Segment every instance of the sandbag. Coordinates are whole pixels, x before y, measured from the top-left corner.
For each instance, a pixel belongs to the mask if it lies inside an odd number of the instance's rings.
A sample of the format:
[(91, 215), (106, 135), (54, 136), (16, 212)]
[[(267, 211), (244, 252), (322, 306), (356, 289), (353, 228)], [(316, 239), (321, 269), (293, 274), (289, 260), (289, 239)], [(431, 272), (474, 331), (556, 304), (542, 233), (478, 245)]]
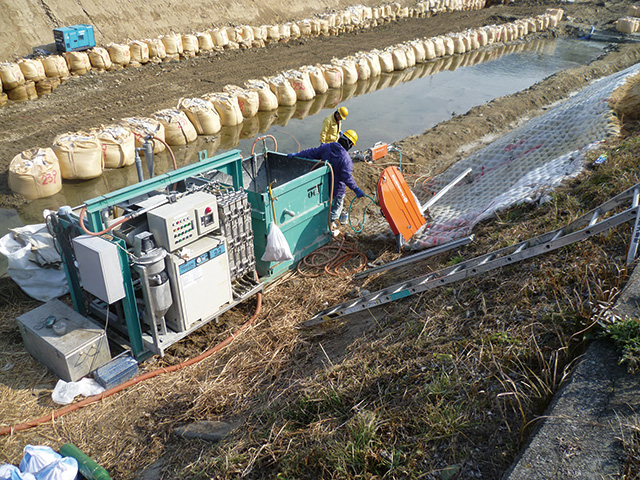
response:
[(243, 116), (237, 98), (231, 94), (225, 93), (212, 93), (203, 95), (203, 97), (211, 102), (218, 113), (219, 114), (222, 126), (234, 126), (243, 122)]
[(229, 39), (225, 30), (217, 28), (211, 31), (212, 38), (215, 45), (222, 48), (229, 44)]
[(396, 47), (391, 47), (390, 50), (391, 56), (392, 54), (393, 67), (395, 71), (401, 71), (407, 68), (407, 60), (405, 52), (403, 49)]
[(380, 59), (378, 54), (374, 52), (361, 53), (361, 57), (366, 59), (371, 73), (371, 77), (375, 77), (380, 75), (381, 71), (381, 66)]
[(165, 131), (165, 141), (169, 146), (184, 145), (193, 141), (197, 138), (197, 133), (193, 125), (183, 111), (176, 109), (165, 109), (160, 111), (153, 113), (151, 117), (163, 124)]
[(147, 43), (140, 41), (134, 40), (129, 42), (130, 56), (131, 63), (136, 62), (142, 64), (148, 63), (150, 59), (149, 47)]
[(166, 35), (162, 35), (159, 37), (164, 45), (165, 49), (167, 55), (177, 55), (183, 53), (182, 37), (174, 32), (170, 32), (172, 33)]
[(18, 62), (19, 67), (23, 74), (25, 80), (30, 80), (35, 82), (43, 80), (47, 77), (41, 60), (37, 58), (35, 59), (20, 59)]
[(307, 72), (298, 70), (291, 70), (284, 74), (295, 92), (297, 101), (305, 101), (312, 100), (316, 94), (310, 80), (309, 74)]
[(368, 80), (371, 76), (371, 70), (367, 59), (363, 57), (355, 57), (354, 62), (356, 67), (358, 80)]
[(113, 43), (107, 44), (107, 49), (109, 53), (110, 58), (113, 64), (117, 65), (124, 66), (128, 65), (131, 61), (131, 54), (129, 45), (125, 45)]
[(184, 56), (188, 57), (192, 57), (196, 55), (199, 51), (199, 47), (198, 40), (196, 35), (190, 34), (183, 34), (182, 36), (183, 52)]
[(185, 113), (199, 135), (212, 135), (218, 133), (221, 128), (221, 121), (218, 113), (212, 103), (208, 100), (201, 98), (181, 98), (177, 107)]
[(160, 38), (156, 38), (154, 39), (150, 39), (144, 40), (149, 49), (149, 57), (151, 61), (160, 61), (164, 59), (167, 55), (166, 50), (164, 44)]
[(211, 36), (210, 32), (197, 32), (196, 34), (198, 41), (199, 50), (203, 52), (207, 52), (214, 49), (215, 45)]
[(0, 79), (5, 90), (10, 90), (15, 88), (25, 83), (25, 78), (19, 65), (15, 63), (6, 62), (0, 64)]
[(326, 92), (329, 88), (323, 73), (321, 69), (315, 66), (308, 65), (302, 67), (301, 70), (305, 72), (309, 75), (309, 79), (314, 90), (315, 94), (322, 94)]
[(380, 61), (381, 71), (383, 73), (390, 73), (394, 71), (394, 60), (391, 52), (387, 50), (377, 53)]
[(105, 126), (101, 124), (100, 128), (90, 130), (90, 133), (96, 134), (100, 142), (103, 156), (103, 163), (105, 168), (118, 168), (134, 164), (135, 158), (135, 138), (132, 131), (128, 128), (118, 124)]
[(356, 66), (354, 61), (350, 59), (346, 58), (338, 60), (336, 59), (332, 60), (332, 64), (337, 66), (341, 68), (343, 72), (343, 85), (352, 85), (356, 83), (358, 79), (358, 74)]
[(253, 89), (247, 89), (233, 85), (226, 85), (223, 89), (223, 91), (236, 97), (242, 114), (243, 118), (250, 118), (256, 115), (259, 109), (259, 95), (257, 91)]
[(58, 160), (55, 154), (51, 148), (34, 148), (22, 152), (14, 157), (9, 166), (9, 170), (8, 181), (10, 189), (14, 192), (20, 194), (29, 200), (47, 197), (58, 193), (62, 187), (62, 177)]
[(112, 62), (110, 56), (108, 52), (105, 48), (99, 47), (95, 47), (88, 51), (89, 58), (92, 68), (101, 71), (107, 70), (112, 67)]
[(344, 78), (344, 74), (343, 69), (338, 66), (334, 65), (320, 65), (319, 68), (321, 68), (326, 81), (329, 88), (338, 88), (342, 87)]
[(56, 88), (60, 85), (60, 80), (57, 78), (46, 78), (35, 83), (35, 87), (36, 91), (38, 97), (49, 94)]
[(9, 99), (16, 102), (20, 102), (37, 99), (38, 97), (37, 91), (35, 87), (35, 82), (31, 81), (24, 81), (26, 82), (12, 89), (6, 91)]
[(638, 22), (636, 18), (630, 17), (624, 17), (619, 19), (616, 23), (616, 30), (622, 33), (629, 34), (636, 32), (638, 29)]
[(244, 83), (245, 88), (257, 91), (259, 98), (259, 111), (271, 111), (277, 109), (278, 105), (278, 100), (276, 95), (271, 90), (268, 84), (261, 80), (250, 80)]
[(425, 46), (424, 42), (416, 41), (412, 41), (414, 42), (410, 42), (410, 47), (412, 48), (415, 61), (415, 63), (423, 63), (426, 59), (426, 53)]
[(444, 46), (444, 55), (453, 55), (455, 52), (455, 47), (454, 42), (452, 38), (447, 36), (448, 37), (443, 37), (442, 39)]
[(410, 46), (406, 45), (401, 45), (399, 48), (404, 52), (406, 59), (408, 68), (415, 66), (416, 62), (414, 51)]
[(59, 134), (54, 140), (52, 148), (58, 159), (63, 179), (72, 180), (78, 179), (81, 180), (95, 178), (101, 175), (103, 171), (102, 151), (100, 143), (96, 135), (82, 132)]
[(462, 54), (466, 52), (467, 50), (464, 42), (461, 35), (457, 35), (452, 38), (454, 46), (454, 53), (458, 54)]
[(68, 67), (70, 73), (76, 75), (83, 75), (90, 71), (91, 67), (90, 61), (87, 53), (82, 51), (73, 51), (71, 52), (65, 52), (64, 57), (67, 63)]
[(296, 93), (291, 85), (282, 74), (265, 78), (265, 80), (277, 98), (279, 106), (291, 106), (295, 104), (297, 100)]
[[(134, 134), (136, 147), (141, 148), (147, 136), (150, 136), (153, 144), (153, 153), (156, 154), (162, 152), (166, 148), (162, 141), (165, 141), (165, 134), (164, 125), (157, 120), (152, 118), (140, 117), (130, 117), (128, 118), (123, 118), (120, 123), (131, 130)], [(153, 136), (161, 140), (161, 141), (153, 139)]]

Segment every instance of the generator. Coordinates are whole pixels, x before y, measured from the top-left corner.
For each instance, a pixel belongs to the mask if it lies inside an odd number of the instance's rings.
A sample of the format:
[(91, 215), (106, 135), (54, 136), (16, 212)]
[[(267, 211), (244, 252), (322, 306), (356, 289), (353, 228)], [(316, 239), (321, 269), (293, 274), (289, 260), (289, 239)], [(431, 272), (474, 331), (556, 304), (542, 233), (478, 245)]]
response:
[(84, 24), (78, 24), (71, 26), (56, 28), (53, 31), (56, 48), (58, 52), (66, 52), (87, 50), (96, 46), (94, 30), (92, 25)]
[[(330, 239), (327, 222), (329, 210), (328, 167), (314, 168), (315, 162), (289, 158), (276, 152), (264, 152), (245, 159), (237, 149), (211, 158), (201, 151), (198, 162), (87, 201), (76, 208), (62, 207), (45, 219), (62, 258), (74, 308), (80, 315), (96, 318), (97, 322), (107, 327), (109, 338), (131, 351), (137, 361), (153, 354), (163, 355), (167, 348), (233, 307), (262, 291), (265, 284), (293, 267), (307, 254)], [(283, 262), (265, 262), (260, 259), (266, 247), (268, 228), (273, 221), (279, 225), (292, 248), (294, 259)]]

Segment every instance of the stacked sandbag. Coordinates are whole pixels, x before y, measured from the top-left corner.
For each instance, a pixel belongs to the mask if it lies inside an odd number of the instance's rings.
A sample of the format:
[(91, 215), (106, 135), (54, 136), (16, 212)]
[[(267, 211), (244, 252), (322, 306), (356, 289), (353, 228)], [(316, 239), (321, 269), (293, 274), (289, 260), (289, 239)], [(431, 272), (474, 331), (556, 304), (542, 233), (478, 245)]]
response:
[(4, 62), (6, 63), (0, 63), (0, 80), (2, 83), (4, 90), (9, 91), (18, 87), (24, 84), (26, 80), (22, 71), (18, 64), (14, 63)]
[(167, 53), (164, 44), (160, 38), (144, 40), (149, 50), (149, 58), (151, 62), (158, 63), (163, 61), (167, 57)]
[(265, 41), (267, 33), (266, 28), (263, 24), (263, 26), (253, 26), (251, 27), (254, 39), (252, 43), (252, 47), (260, 48), (265, 46)]
[(212, 135), (218, 133), (221, 128), (221, 122), (220, 117), (212, 102), (203, 98), (181, 98), (178, 104), (178, 108), (185, 113), (199, 135)]
[(18, 61), (18, 65), (23, 74), (26, 81), (32, 81), (37, 82), (46, 79), (46, 74), (41, 60), (37, 58), (34, 59), (21, 59)]
[(135, 66), (148, 63), (150, 60), (150, 53), (148, 44), (145, 42), (134, 40), (129, 42), (130, 56), (130, 65)]
[(183, 52), (183, 56), (187, 58), (191, 58), (197, 55), (199, 51), (199, 44), (197, 35), (192, 34), (183, 34), (182, 37)]
[(285, 78), (288, 80), (296, 95), (297, 101), (305, 101), (312, 100), (316, 94), (311, 82), (309, 75), (307, 72), (299, 70), (291, 70), (284, 74)]
[(131, 130), (121, 125), (115, 124), (106, 126), (102, 125), (97, 129), (92, 129), (90, 133), (95, 134), (100, 142), (102, 151), (104, 168), (119, 168), (133, 164), (135, 160), (135, 138)]
[(7, 95), (10, 100), (17, 102), (21, 102), (25, 101), (34, 100), (38, 98), (37, 90), (34, 81), (26, 81), (22, 84), (12, 89), (7, 90)]
[(211, 36), (216, 47), (223, 48), (227, 47), (229, 43), (229, 39), (225, 29), (216, 28), (211, 31)]
[(196, 36), (198, 40), (198, 47), (201, 52), (209, 52), (215, 49), (215, 45), (211, 36), (210, 32), (196, 32)]
[(60, 85), (60, 80), (57, 78), (46, 78), (35, 83), (35, 87), (36, 93), (38, 97), (50, 94), (52, 91)]
[(222, 126), (232, 126), (239, 125), (243, 120), (243, 116), (237, 98), (233, 95), (226, 93), (216, 93), (206, 94), (202, 96), (211, 102), (218, 113), (219, 114)]
[(156, 119), (143, 117), (131, 117), (127, 118), (123, 118), (120, 123), (131, 130), (134, 134), (135, 138), (136, 147), (141, 148), (147, 136), (153, 143), (153, 153), (157, 154), (165, 150), (165, 146), (163, 142), (165, 141), (165, 132), (164, 125)]
[(91, 70), (91, 66), (89, 58), (88, 53), (83, 51), (73, 51), (69, 52), (65, 52), (64, 57), (67, 63), (69, 71), (72, 75), (83, 75)]
[(257, 91), (253, 89), (248, 89), (233, 85), (226, 85), (223, 89), (224, 92), (236, 97), (242, 114), (243, 118), (250, 118), (256, 115), (259, 109), (259, 95)]
[(103, 170), (102, 153), (100, 142), (95, 134), (91, 134), (82, 132), (61, 134), (55, 138), (52, 147), (60, 165), (60, 168), (63, 179), (72, 180), (83, 180), (95, 178), (101, 175)]
[(616, 23), (616, 30), (622, 33), (629, 34), (637, 32), (640, 25), (639, 20), (633, 17), (623, 17), (618, 19)]
[(193, 141), (197, 138), (197, 133), (193, 125), (183, 111), (176, 109), (165, 109), (152, 114), (152, 118), (156, 119), (164, 126), (165, 132), (165, 140), (167, 144), (171, 146), (184, 145)]
[(163, 35), (159, 37), (163, 44), (166, 52), (166, 56), (163, 61), (179, 60), (180, 56), (183, 52), (182, 36), (172, 32), (167, 35)]
[(306, 66), (302, 66), (300, 70), (307, 73), (312, 86), (316, 94), (322, 94), (326, 92), (329, 88), (322, 70), (316, 66), (308, 65)]
[(99, 71), (105, 71), (111, 69), (112, 64), (111, 59), (109, 53), (106, 48), (99, 47), (95, 47), (87, 51), (92, 69)]
[(49, 78), (58, 78), (63, 81), (69, 78), (70, 74), (67, 62), (66, 62), (65, 58), (59, 55), (50, 55), (43, 58), (42, 61), (45, 71), (46, 76)]
[(40, 148), (36, 148), (24, 151), (13, 158), (9, 166), (9, 170), (8, 181), (10, 189), (14, 192), (20, 194), (29, 200), (47, 197), (58, 193), (62, 187), (62, 177), (58, 160), (55, 154), (51, 148), (42, 149)]
[(278, 105), (278, 98), (271, 90), (269, 86), (265, 81), (259, 80), (248, 80), (244, 85), (247, 89), (256, 91), (258, 93), (259, 103), (259, 111), (271, 111), (277, 109)]
[(270, 43), (275, 43), (279, 41), (280, 39), (280, 30), (278, 26), (279, 25), (266, 25), (266, 32), (265, 43), (269, 44)]
[(112, 64), (115, 68), (122, 68), (129, 65), (131, 61), (131, 53), (129, 45), (118, 44), (114, 43), (109, 43), (107, 47)]
[(281, 74), (270, 77), (266, 77), (265, 80), (277, 98), (279, 106), (291, 106), (295, 104), (297, 99), (296, 93), (293, 88), (284, 75)]

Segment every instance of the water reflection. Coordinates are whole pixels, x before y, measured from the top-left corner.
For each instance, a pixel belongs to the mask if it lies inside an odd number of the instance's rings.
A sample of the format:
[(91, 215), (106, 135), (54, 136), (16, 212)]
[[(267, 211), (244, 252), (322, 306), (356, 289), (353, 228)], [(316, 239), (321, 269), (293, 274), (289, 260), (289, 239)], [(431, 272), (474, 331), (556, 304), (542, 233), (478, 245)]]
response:
[[(313, 100), (297, 103), (293, 106), (283, 106), (272, 112), (261, 112), (237, 126), (223, 128), (217, 135), (201, 136), (188, 145), (173, 148), (178, 167), (193, 163), (197, 158), (197, 151), (206, 150), (210, 154), (239, 147), (244, 155), (249, 155), (255, 138), (261, 134), (276, 134), (280, 151), (293, 151), (318, 145), (321, 122), (328, 112), (340, 104), (348, 106), (350, 114), (347, 120), (349, 127), (357, 130), (361, 140), (357, 148), (366, 149), (377, 141), (392, 141), (419, 133), (448, 118), (453, 111), (462, 112), (500, 96), (524, 89), (543, 78), (564, 68), (586, 63), (602, 51), (604, 45), (570, 40), (540, 40), (531, 42), (508, 45), (435, 59), (401, 71), (386, 73), (317, 95)], [(101, 177), (83, 182), (65, 182), (60, 193), (49, 198), (33, 201), (20, 210), (20, 215), (24, 223), (42, 222), (41, 212), (45, 208), (55, 209), (62, 205), (79, 205), (87, 199), (134, 184), (138, 181), (135, 166), (106, 171)], [(155, 156), (155, 174), (162, 174), (173, 167), (168, 152), (163, 152)]]

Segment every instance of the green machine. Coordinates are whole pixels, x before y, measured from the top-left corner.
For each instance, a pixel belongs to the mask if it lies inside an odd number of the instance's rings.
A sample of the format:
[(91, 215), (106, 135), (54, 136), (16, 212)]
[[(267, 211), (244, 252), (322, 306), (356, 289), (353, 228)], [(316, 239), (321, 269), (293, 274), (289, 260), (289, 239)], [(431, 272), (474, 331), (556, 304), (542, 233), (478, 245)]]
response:
[[(61, 254), (75, 310), (84, 315), (96, 317), (101, 325), (108, 325), (109, 337), (130, 348), (138, 361), (154, 353), (162, 355), (168, 347), (236, 305), (261, 291), (265, 283), (274, 280), (293, 267), (307, 254), (330, 241), (328, 226), (330, 185), (329, 169), (326, 165), (265, 150), (244, 160), (238, 149), (212, 157), (199, 151), (198, 162), (95, 198), (74, 209), (63, 207), (46, 219)], [(281, 262), (262, 261), (272, 223), (277, 224), (289, 244), (293, 259)]]

